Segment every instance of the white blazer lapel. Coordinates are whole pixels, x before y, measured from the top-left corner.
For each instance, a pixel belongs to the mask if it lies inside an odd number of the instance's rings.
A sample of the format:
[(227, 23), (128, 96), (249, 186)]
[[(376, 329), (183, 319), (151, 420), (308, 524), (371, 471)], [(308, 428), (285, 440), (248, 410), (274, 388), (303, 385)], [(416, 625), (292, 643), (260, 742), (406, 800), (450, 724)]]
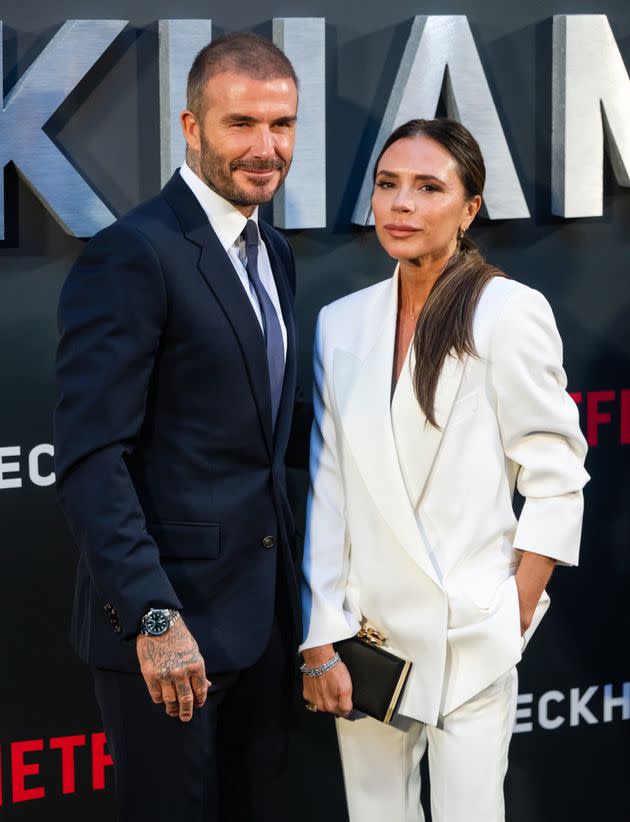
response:
[(401, 470), (411, 505), (416, 509), (436, 458), (443, 434), (446, 425), (463, 376), (465, 362), (453, 355), (447, 356), (436, 387), (435, 404), (436, 418), (438, 429), (428, 423), (416, 397), (413, 382), (413, 371), (415, 364), (414, 351), (410, 350), (394, 393), (391, 410), (393, 431)]
[(367, 333), (376, 340), (363, 361), (347, 351), (337, 349), (334, 354), (333, 379), (336, 402), (347, 440), (358, 468), (377, 508), (403, 547), (422, 568), (427, 575), (439, 585), (438, 578), (422, 541), (400, 468), (392, 426), (390, 400), (396, 321), (398, 279), (395, 273), (390, 286), (376, 302), (370, 315), (361, 318)]

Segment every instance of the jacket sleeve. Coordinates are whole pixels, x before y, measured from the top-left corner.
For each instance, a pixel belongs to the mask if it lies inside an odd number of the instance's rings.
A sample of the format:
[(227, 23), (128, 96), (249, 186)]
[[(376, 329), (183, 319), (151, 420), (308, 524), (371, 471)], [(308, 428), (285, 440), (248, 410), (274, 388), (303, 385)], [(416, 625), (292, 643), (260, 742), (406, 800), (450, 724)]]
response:
[(307, 518), (303, 565), (302, 600), (305, 637), (300, 650), (339, 641), (355, 634), (360, 626), (346, 602), (350, 546), (346, 528), (344, 491), (336, 439), (335, 424), (328, 382), (331, 376), (327, 371), (324, 360), (324, 329), (326, 308), (318, 316), (314, 348), (314, 390), (313, 394), (314, 418), (311, 435), (310, 466), (311, 482), (307, 506)]
[(92, 239), (76, 262), (62, 290), (59, 307), (60, 341), (57, 360), (58, 403), (55, 414), (55, 460), (59, 498), (72, 532), (84, 558), (96, 590), (119, 614), (121, 640), (136, 636), (141, 616), (152, 606), (180, 608), (181, 604), (160, 564), (158, 548), (146, 529), (144, 515), (127, 467), (127, 458), (132, 455), (144, 422), (148, 391), (166, 317), (166, 294), (160, 264), (147, 238), (132, 229), (115, 224)]
[(495, 395), (498, 420), (505, 453), (513, 462), (517, 475), (516, 488), (525, 499), (514, 540), (514, 547), (548, 556), (563, 564), (576, 565), (578, 561), (583, 509), (583, 487), (590, 478), (584, 468), (587, 446), (580, 429), (577, 407), (566, 391), (567, 379), (562, 366), (562, 344), (550, 306), (541, 293), (529, 288), (519, 292), (508, 301), (494, 329), (490, 347), (491, 382)]

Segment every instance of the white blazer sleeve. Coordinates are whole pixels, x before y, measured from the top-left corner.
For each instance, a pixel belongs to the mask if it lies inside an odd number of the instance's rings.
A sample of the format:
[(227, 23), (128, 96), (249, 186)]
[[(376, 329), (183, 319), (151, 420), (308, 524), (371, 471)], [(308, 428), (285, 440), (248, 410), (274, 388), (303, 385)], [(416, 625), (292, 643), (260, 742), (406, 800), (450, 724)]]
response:
[(326, 368), (324, 350), (325, 307), (318, 316), (314, 348), (314, 418), (310, 447), (310, 465), (311, 483), (307, 507), (307, 518), (303, 565), (302, 604), (305, 637), (300, 650), (330, 643), (353, 636), (359, 629), (359, 624), (345, 603), (349, 561), (349, 546), (344, 509), (344, 492), (336, 441), (335, 425), (328, 383), (331, 377)]
[(580, 429), (577, 406), (566, 392), (567, 378), (562, 366), (562, 344), (550, 306), (541, 293), (529, 288), (514, 296), (505, 307), (493, 333), (490, 349), (491, 379), (496, 398), (498, 420), (505, 453), (517, 466), (517, 489), (525, 499), (514, 540), (514, 547), (552, 557), (563, 564), (576, 565), (578, 561), (583, 509), (582, 489), (590, 477), (584, 468), (587, 446)]

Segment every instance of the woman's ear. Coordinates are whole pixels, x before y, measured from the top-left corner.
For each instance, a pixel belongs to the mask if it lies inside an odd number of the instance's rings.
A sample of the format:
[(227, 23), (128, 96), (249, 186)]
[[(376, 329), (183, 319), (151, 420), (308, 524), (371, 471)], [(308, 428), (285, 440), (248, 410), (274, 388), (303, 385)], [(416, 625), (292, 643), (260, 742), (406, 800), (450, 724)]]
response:
[(482, 205), (482, 199), (481, 195), (476, 195), (467, 201), (465, 211), (467, 221), (466, 224), (461, 226), (464, 231), (468, 229), (474, 220)]

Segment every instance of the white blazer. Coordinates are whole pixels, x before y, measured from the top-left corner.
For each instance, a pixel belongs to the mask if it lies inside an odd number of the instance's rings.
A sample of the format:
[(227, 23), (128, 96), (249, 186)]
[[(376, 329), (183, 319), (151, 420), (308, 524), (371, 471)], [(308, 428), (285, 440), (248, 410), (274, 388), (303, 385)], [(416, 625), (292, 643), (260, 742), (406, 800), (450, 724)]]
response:
[[(303, 603), (305, 634), (302, 650), (353, 636), (363, 619), (388, 636), (388, 645), (414, 663), (399, 712), (432, 725), (515, 666), (550, 602), (545, 592), (524, 641), (521, 637), (518, 594), (514, 578), (523, 550), (537, 552), (569, 565), (577, 565), (583, 506), (582, 488), (589, 479), (583, 465), (587, 447), (580, 430), (576, 405), (565, 391), (566, 377), (562, 367), (562, 345), (549, 304), (539, 292), (507, 278), (493, 278), (482, 293), (474, 316), (473, 331), (478, 357), (447, 357), (436, 390), (436, 415), (441, 431), (428, 424), (415, 397), (412, 380), (413, 357), (410, 353), (390, 402), (399, 275), (323, 307), (318, 318), (314, 355), (315, 417), (311, 440), (311, 483), (304, 560)], [(515, 518), (512, 503), (515, 486), (525, 499), (520, 519)]]

